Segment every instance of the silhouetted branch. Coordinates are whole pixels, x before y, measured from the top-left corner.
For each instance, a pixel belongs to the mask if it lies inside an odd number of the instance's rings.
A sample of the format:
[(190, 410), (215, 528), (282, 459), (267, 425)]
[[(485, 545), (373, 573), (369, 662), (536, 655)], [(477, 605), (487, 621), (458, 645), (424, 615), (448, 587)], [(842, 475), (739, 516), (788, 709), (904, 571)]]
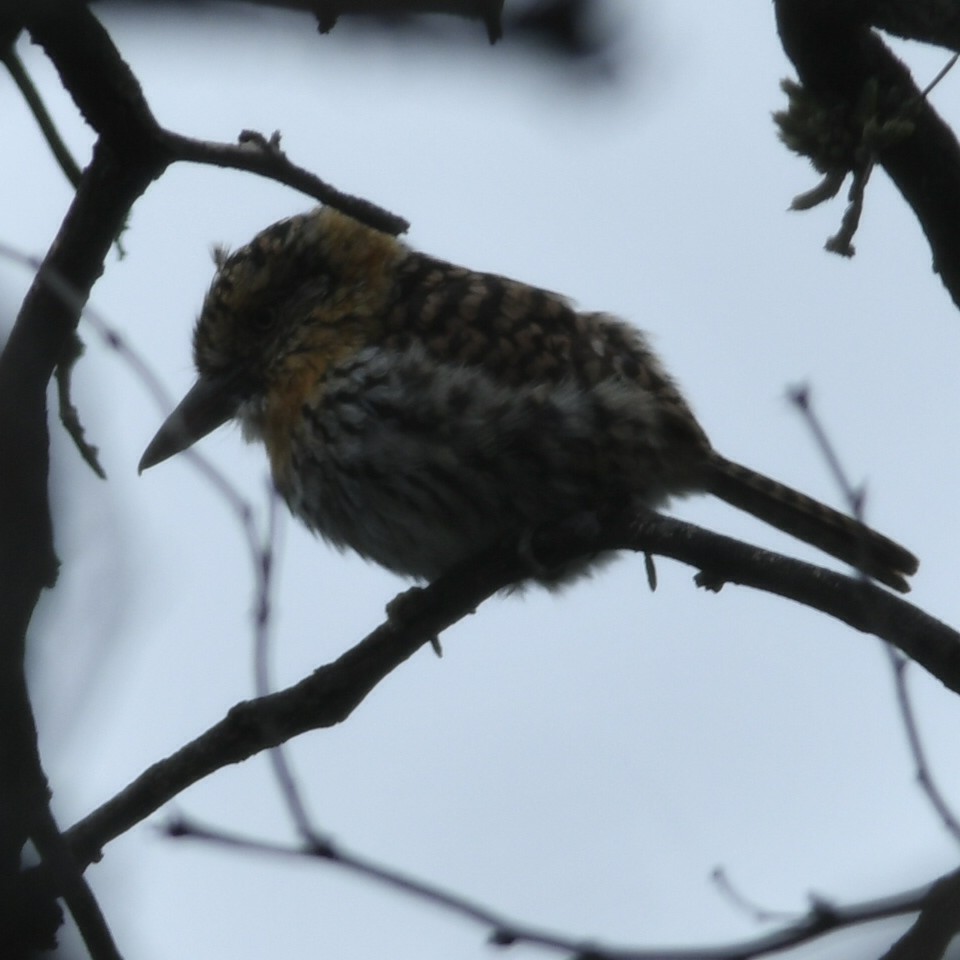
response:
[[(956, 841), (960, 841), (960, 824), (937, 785), (923, 747), (906, 683), (906, 672), (909, 661), (888, 643), (886, 647), (893, 674), (898, 707), (916, 769), (917, 780), (944, 826)], [(802, 387), (791, 391), (790, 398), (800, 411), (814, 438), (853, 516), (860, 522), (865, 522), (864, 512), (866, 492), (862, 486), (854, 487), (841, 463), (834, 445), (812, 406), (809, 388)]]
[(956, 842), (960, 842), (960, 823), (938, 786), (927, 758), (920, 735), (915, 714), (907, 686), (906, 677), (910, 661), (891, 647), (887, 648), (893, 674), (898, 707), (915, 767), (917, 781), (944, 827)]
[(341, 211), (366, 225), (393, 235), (406, 231), (410, 225), (405, 219), (389, 212), (365, 199), (343, 193), (309, 171), (292, 163), (280, 148), (280, 133), (274, 132), (269, 139), (254, 131), (245, 130), (239, 135), (237, 145), (198, 140), (163, 130), (161, 137), (172, 159), (247, 171), (289, 186)]
[(937, 45), (954, 50), (960, 50), (960, 5), (949, 0), (873, 0), (866, 9), (871, 25), (897, 36)]
[(64, 175), (73, 187), (78, 187), (81, 174), (79, 167), (60, 135), (44, 103), (15, 50), (11, 44), (0, 57), (24, 98)]
[[(42, 590), (54, 583), (58, 563), (53, 546), (48, 489), (46, 389), (55, 368), (68, 355), (80, 313), (134, 202), (177, 156), (176, 148), (190, 142), (164, 130), (155, 121), (138, 82), (87, 5), (76, 0), (24, 5), (24, 21), (34, 41), (44, 49), (85, 119), (99, 133), (92, 159), (80, 178), (75, 195), (56, 238), (35, 277), (0, 357), (0, 460), (4, 465), (0, 518), (0, 919), (0, 940), (6, 948), (21, 943), (24, 951), (49, 943), (59, 919), (57, 911), (30, 897), (20, 870), (21, 849), (33, 837), (55, 875), (49, 882), (65, 896), (88, 938), (87, 947), (97, 957), (112, 957), (109, 935), (78, 871), (50, 824), (49, 792), (37, 750), (35, 726), (23, 674), (26, 630)], [(281, 176), (297, 172), (276, 149), (269, 159)], [(374, 205), (359, 205), (358, 215), (377, 216)], [(335, 206), (340, 197), (327, 198)], [(40, 886), (31, 891), (46, 895)]]
[[(835, 125), (833, 132), (823, 128), (825, 152), (816, 160), (819, 170), (837, 161), (847, 170), (860, 169), (869, 158), (884, 168), (915, 213), (931, 246), (934, 266), (955, 303), (960, 306), (960, 214), (960, 145), (949, 126), (939, 117), (902, 62), (886, 46), (870, 25), (890, 25), (897, 10), (903, 31), (909, 18), (920, 35), (919, 23), (932, 8), (954, 7), (940, 28), (955, 41), (957, 17), (954, 5), (910, 0), (906, 3), (823, 0), (774, 0), (782, 46), (796, 68), (809, 103), (821, 104), (820, 119)], [(840, 152), (835, 161), (826, 158), (833, 148)], [(908, 17), (903, 13), (912, 6), (918, 12)]]
[[(529, 575), (529, 555), (510, 542), (485, 553), (422, 590), (412, 591), (391, 604), (386, 622), (344, 655), (288, 689), (239, 704), (219, 723), (147, 771), (65, 834), (79, 865), (70, 860), (51, 816), (23, 671), (25, 632), (41, 590), (53, 584), (57, 573), (48, 499), (46, 388), (73, 335), (80, 313), (133, 204), (170, 163), (183, 160), (248, 170), (301, 190), (381, 230), (404, 230), (406, 221), (357, 198), (346, 196), (286, 158), (275, 137), (244, 133), (236, 145), (197, 141), (159, 127), (134, 76), (89, 8), (79, 0), (22, 5), (25, 26), (53, 63), (83, 116), (99, 136), (63, 224), (32, 285), (0, 361), (0, 460), (6, 469), (0, 507), (0, 924), (13, 924), (32, 880), (47, 878), (46, 894), (64, 892), (95, 956), (113, 957), (115, 949), (79, 871), (108, 843), (197, 780), (308, 730), (340, 724), (387, 674), (493, 593)], [(579, 556), (624, 548), (670, 557), (700, 569), (700, 584), (738, 583), (787, 597), (895, 644), (954, 691), (960, 691), (960, 643), (954, 631), (882, 589), (648, 512), (600, 517), (592, 524), (573, 523), (538, 533), (531, 545), (540, 567), (559, 566)], [(916, 210), (933, 247), (936, 263), (955, 298), (960, 297), (960, 265), (951, 252), (960, 248), (960, 149), (900, 65), (860, 18), (878, 4), (777, 0), (778, 19), (784, 42), (805, 84), (823, 98), (857, 104), (868, 81), (878, 84), (880, 111), (908, 117), (910, 128), (873, 150)], [(924, 908), (916, 928), (940, 945), (951, 928), (935, 908), (953, 889), (948, 883), (931, 890), (845, 910), (817, 904), (806, 917), (767, 937), (715, 950), (632, 951), (607, 955), (684, 960), (743, 958), (802, 942), (843, 925)], [(520, 930), (475, 906), (502, 945), (522, 938), (548, 945), (547, 935)], [(18, 877), (20, 850), (31, 836), (44, 858), (44, 870)], [(351, 866), (411, 890), (418, 882), (352, 857)], [(324, 840), (288, 852), (348, 860)], [(225, 494), (251, 531), (249, 507), (221, 480)], [(466, 912), (466, 901), (436, 890), (434, 895)], [(494, 0), (476, 0), (490, 28)], [(596, 956), (594, 947), (568, 942), (560, 948)], [(57, 925), (45, 917), (34, 946)], [(107, 340), (122, 351), (123, 340), (107, 330)], [(300, 833), (314, 835), (304, 816)]]
[(940, 960), (945, 954), (951, 942), (960, 931), (960, 870), (942, 877), (934, 883), (923, 898), (920, 907), (920, 913), (912, 927), (894, 944), (880, 960)]
[[(930, 886), (885, 898), (842, 906), (815, 900), (807, 913), (769, 933), (729, 944), (670, 948), (613, 946), (562, 936), (508, 918), (494, 910), (437, 885), (364, 858), (326, 839), (318, 843), (287, 846), (253, 839), (202, 826), (182, 816), (169, 823), (164, 831), (169, 837), (195, 839), (244, 852), (287, 858), (320, 860), (396, 890), (485, 927), (491, 943), (498, 946), (529, 945), (569, 954), (572, 960), (747, 960), (811, 942), (841, 929), (928, 909), (929, 905), (947, 884), (956, 885), (955, 875), (949, 875)], [(936, 912), (939, 937), (930, 939), (942, 943), (944, 929), (957, 926), (957, 913)], [(937, 960), (941, 954), (926, 951), (917, 954), (903, 953), (888, 960)]]
[[(78, 858), (85, 863), (97, 857), (102, 846), (140, 822), (187, 787), (226, 765), (237, 763), (303, 732), (333, 726), (344, 721), (385, 676), (446, 628), (472, 612), (491, 595), (529, 575), (529, 561), (514, 544), (503, 544), (456, 568), (425, 588), (414, 588), (391, 603), (387, 620), (353, 648), (286, 690), (235, 705), (225, 718), (169, 757), (152, 765), (126, 788), (67, 832)], [(538, 565), (560, 567), (578, 557), (606, 550), (629, 549), (671, 557), (700, 569), (713, 590), (723, 581), (753, 587), (805, 604), (866, 633), (871, 633), (896, 645), (955, 691), (960, 691), (960, 637), (955, 631), (885, 590), (847, 576), (774, 554), (672, 518), (652, 513), (607, 518), (601, 527), (583, 531), (581, 523), (540, 533), (532, 541)]]

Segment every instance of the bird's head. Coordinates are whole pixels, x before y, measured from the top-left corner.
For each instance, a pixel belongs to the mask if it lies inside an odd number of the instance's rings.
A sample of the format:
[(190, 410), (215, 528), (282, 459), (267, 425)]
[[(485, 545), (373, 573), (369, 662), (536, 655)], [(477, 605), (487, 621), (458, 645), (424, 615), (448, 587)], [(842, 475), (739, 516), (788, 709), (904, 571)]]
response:
[(395, 266), (409, 252), (403, 244), (327, 207), (275, 223), (233, 253), (215, 252), (217, 270), (194, 330), (193, 351), (198, 380), (161, 427), (143, 455), (139, 467), (141, 472), (184, 450), (228, 420), (243, 413), (252, 418), (267, 403), (272, 390), (306, 368), (315, 380), (332, 363), (374, 335), (392, 288)]

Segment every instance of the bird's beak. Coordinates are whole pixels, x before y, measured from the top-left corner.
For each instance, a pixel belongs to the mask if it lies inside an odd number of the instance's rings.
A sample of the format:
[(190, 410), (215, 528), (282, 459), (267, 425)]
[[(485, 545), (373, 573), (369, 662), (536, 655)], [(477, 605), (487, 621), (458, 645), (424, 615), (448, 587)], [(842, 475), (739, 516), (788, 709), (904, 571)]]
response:
[(201, 376), (162, 425), (142, 456), (138, 469), (139, 473), (187, 449), (194, 443), (224, 423), (236, 413), (240, 400), (231, 378)]

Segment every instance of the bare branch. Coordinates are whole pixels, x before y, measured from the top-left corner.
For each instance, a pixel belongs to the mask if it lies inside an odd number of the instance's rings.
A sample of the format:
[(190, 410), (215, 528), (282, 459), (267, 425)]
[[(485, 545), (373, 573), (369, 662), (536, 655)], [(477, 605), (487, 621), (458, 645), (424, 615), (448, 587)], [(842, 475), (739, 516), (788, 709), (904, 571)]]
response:
[[(169, 823), (164, 832), (170, 837), (195, 839), (246, 852), (298, 859), (319, 859), (348, 870), (374, 882), (385, 885), (488, 928), (490, 942), (500, 946), (527, 944), (565, 953), (578, 960), (742, 960), (762, 956), (816, 940), (838, 930), (886, 918), (916, 912), (948, 881), (956, 882), (952, 874), (929, 887), (887, 898), (839, 907), (816, 901), (806, 914), (770, 933), (748, 940), (716, 946), (658, 948), (616, 947), (564, 937), (511, 920), (493, 910), (434, 884), (392, 869), (327, 842), (317, 847), (307, 845), (292, 847), (248, 838), (199, 825), (184, 817)], [(940, 954), (925, 952), (916, 960), (938, 960)], [(905, 960), (909, 953), (888, 960)], [(952, 922), (956, 927), (956, 910)]]
[(875, 26), (897, 36), (929, 43), (960, 51), (960, 6), (953, 0), (877, 0), (869, 12), (870, 22)]
[(76, 188), (80, 182), (81, 170), (60, 135), (40, 95), (12, 45), (0, 57), (24, 98), (63, 173), (72, 186)]
[[(282, 691), (234, 706), (224, 719), (167, 758), (154, 764), (112, 799), (69, 830), (68, 837), (82, 863), (96, 858), (102, 846), (157, 810), (185, 788), (225, 766), (240, 761), (306, 731), (333, 726), (345, 720), (381, 680), (437, 634), (476, 609), (487, 597), (528, 574), (527, 559), (513, 544), (504, 544), (479, 556), (391, 606), (391, 616), (360, 643), (298, 683)], [(541, 532), (532, 543), (538, 561), (559, 565), (600, 550), (632, 549), (665, 555), (707, 571), (711, 583), (728, 582), (752, 586), (818, 609), (861, 631), (875, 634), (893, 643), (934, 674), (952, 690), (960, 692), (960, 635), (888, 591), (852, 578), (780, 556), (651, 512), (641, 515), (612, 517), (590, 535), (582, 533), (583, 523)]]
[[(960, 248), (960, 145), (950, 127), (940, 118), (903, 64), (888, 48), (870, 24), (892, 27), (895, 11), (899, 19), (900, 31), (907, 35), (908, 10), (915, 10), (914, 35), (922, 36), (918, 21), (935, 8), (943, 11), (943, 22), (927, 30), (925, 38), (953, 36), (948, 46), (954, 46), (960, 19), (955, 3), (932, 0), (926, 2), (838, 3), (833, 0), (775, 0), (777, 23), (784, 49), (794, 64), (807, 95), (823, 103), (824, 117), (837, 113), (865, 131), (864, 120), (883, 141), (866, 144), (913, 209), (930, 243), (935, 268), (956, 304), (960, 306), (960, 263), (954, 252)], [(872, 116), (863, 114), (864, 102), (873, 103)], [(886, 136), (884, 126), (888, 120), (894, 124), (886, 133), (896, 132), (897, 136)]]
[(280, 136), (275, 132), (269, 139), (253, 131), (241, 131), (237, 145), (196, 140), (165, 130), (160, 136), (172, 159), (247, 171), (289, 186), (317, 199), (371, 227), (393, 235), (406, 231), (409, 225), (408, 221), (379, 207), (367, 200), (343, 193), (331, 186), (311, 172), (292, 163), (280, 148)]
[(368, 15), (445, 14), (471, 19), (479, 19), (484, 22), (490, 43), (495, 43), (502, 35), (501, 15), (504, 0), (310, 0), (308, 7), (316, 16), (320, 32), (325, 33), (331, 31), (341, 15)]
[[(960, 841), (960, 824), (937, 786), (923, 748), (906, 682), (907, 659), (888, 643), (886, 647), (893, 674), (899, 711), (916, 768), (917, 779), (942, 823), (955, 840)], [(863, 523), (865, 494), (863, 488), (854, 488), (841, 464), (835, 447), (811, 404), (809, 388), (803, 387), (791, 391), (791, 399), (801, 412), (815, 439), (853, 515)]]
[(786, 921), (795, 922), (802, 918), (798, 913), (776, 910), (772, 910), (754, 902), (736, 887), (723, 867), (718, 866), (711, 873), (710, 878), (717, 889), (732, 905), (746, 914), (756, 922), (763, 923), (774, 921)]
[(953, 939), (960, 931), (960, 871), (956, 871), (941, 878), (933, 885), (923, 899), (919, 916), (913, 925), (884, 956), (881, 960), (941, 960)]
[(936, 782), (926, 756), (920, 736), (915, 714), (907, 686), (906, 675), (909, 662), (905, 657), (888, 645), (887, 649), (893, 674), (898, 706), (912, 756), (915, 764), (917, 781), (927, 797), (941, 822), (956, 842), (960, 842), (960, 823), (947, 802)]
[(121, 956), (99, 905), (61, 833), (49, 808), (45, 805), (37, 814), (37, 822), (32, 832), (32, 837), (39, 853), (53, 872), (92, 960), (121, 960)]
[(78, 335), (74, 333), (67, 343), (64, 354), (56, 366), (56, 378), (60, 419), (62, 424), (78, 450), (82, 458), (98, 477), (106, 479), (105, 471), (99, 461), (98, 448), (86, 440), (85, 431), (78, 412), (71, 398), (72, 372), (77, 361), (84, 353), (84, 346)]
[(818, 448), (851, 513), (858, 520), (864, 523), (864, 489), (854, 487), (841, 463), (836, 449), (820, 419), (812, 407), (811, 390), (807, 384), (788, 390), (788, 398), (800, 412), (815, 441)]

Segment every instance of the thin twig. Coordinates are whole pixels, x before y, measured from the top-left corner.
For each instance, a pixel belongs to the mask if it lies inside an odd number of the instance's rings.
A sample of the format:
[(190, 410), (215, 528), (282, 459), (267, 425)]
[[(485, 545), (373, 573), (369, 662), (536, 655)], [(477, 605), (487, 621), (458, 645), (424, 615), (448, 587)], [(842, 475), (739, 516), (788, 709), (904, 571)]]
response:
[[(892, 671), (899, 711), (915, 766), (917, 780), (941, 822), (954, 839), (960, 843), (960, 824), (935, 781), (919, 734), (913, 706), (907, 687), (905, 674), (909, 661), (888, 641), (885, 645)], [(801, 387), (790, 391), (790, 398), (800, 411), (847, 502), (855, 517), (862, 522), (865, 497), (863, 488), (854, 489), (841, 463), (835, 447), (811, 404), (809, 387)]]
[(280, 134), (275, 132), (268, 138), (254, 131), (242, 130), (237, 144), (220, 143), (195, 139), (163, 129), (160, 134), (166, 150), (176, 160), (212, 165), (255, 173), (287, 185), (319, 200), (375, 229), (394, 235), (405, 232), (409, 227), (409, 221), (364, 199), (339, 191), (311, 172), (291, 162), (280, 148)]
[(932, 91), (945, 77), (950, 72), (957, 62), (960, 57), (960, 51), (953, 54), (945, 65), (935, 76), (921, 92), (921, 98), (926, 99)]
[(99, 478), (106, 479), (106, 474), (99, 460), (99, 449), (86, 439), (84, 426), (71, 396), (72, 374), (77, 361), (84, 353), (84, 344), (75, 332), (73, 336), (68, 342), (68, 346), (58, 362), (55, 373), (58, 392), (58, 402), (60, 421), (83, 459)]
[(15, 50), (11, 44), (0, 57), (24, 98), (52, 152), (66, 178), (75, 189), (78, 185), (81, 177), (81, 170), (60, 135), (39, 93)]
[(636, 948), (607, 946), (561, 936), (512, 921), (493, 910), (434, 884), (410, 876), (329, 843), (320, 849), (307, 846), (292, 847), (247, 838), (180, 818), (167, 824), (164, 832), (171, 837), (195, 839), (242, 851), (296, 859), (318, 859), (336, 864), (366, 878), (440, 907), (489, 929), (491, 942), (502, 947), (523, 943), (570, 954), (574, 958), (597, 960), (739, 960), (762, 956), (815, 940), (837, 930), (885, 918), (917, 912), (931, 889), (930, 885), (899, 896), (838, 907), (815, 901), (809, 912), (779, 929), (753, 939), (719, 946), (680, 948)]
[(909, 661), (893, 647), (885, 644), (894, 680), (898, 706), (911, 753), (915, 764), (917, 780), (943, 825), (955, 841), (960, 842), (960, 824), (934, 779), (919, 732), (914, 707), (908, 691), (906, 678)]
[(801, 915), (795, 912), (775, 911), (761, 906), (750, 899), (733, 884), (724, 868), (719, 866), (711, 872), (710, 878), (717, 889), (731, 904), (748, 915), (756, 922), (786, 921), (795, 922), (801, 919)]
[[(279, 498), (274, 485), (268, 484), (268, 514), (267, 531), (260, 545), (250, 543), (256, 586), (254, 610), (254, 674), (256, 695), (261, 698), (269, 695), (273, 688), (270, 676), (269, 661), (273, 573), (280, 512), (278, 508)], [(280, 791), (297, 832), (305, 842), (313, 848), (320, 849), (327, 842), (313, 825), (284, 746), (279, 736), (277, 744), (268, 750), (269, 759)]]
[(812, 408), (811, 391), (809, 385), (802, 385), (788, 390), (788, 399), (798, 408), (847, 504), (852, 516), (863, 523), (864, 518), (865, 491), (863, 487), (856, 488), (850, 483), (847, 474), (840, 461), (839, 456), (822, 423)]
[(92, 960), (121, 960), (121, 956), (105, 917), (64, 836), (57, 825), (48, 805), (44, 804), (35, 812), (35, 825), (31, 836), (44, 862), (52, 867), (61, 884), (62, 893)]
[[(67, 350), (62, 353), (55, 371), (58, 393), (58, 404), (61, 423), (76, 446), (82, 458), (101, 479), (106, 479), (106, 475), (99, 461), (98, 448), (86, 441), (84, 428), (71, 398), (71, 376), (75, 364), (83, 352), (83, 344), (75, 332), (68, 344)], [(82, 298), (63, 278), (53, 277), (52, 272), (43, 267), (42, 261), (38, 258), (25, 255), (0, 242), (0, 256), (30, 269), (39, 276), (43, 275), (47, 283), (59, 296), (82, 312), (86, 308)]]
[[(140, 381), (162, 412), (167, 415), (173, 408), (172, 398), (147, 362), (109, 322), (61, 277), (44, 267), (41, 259), (22, 253), (0, 241), (0, 256), (33, 269), (48, 287), (60, 298), (77, 309), (88, 324), (101, 338), (107, 347), (117, 353)], [(222, 497), (240, 521), (248, 543), (257, 544), (257, 532), (252, 520), (252, 508), (224, 474), (193, 447), (182, 452)]]

